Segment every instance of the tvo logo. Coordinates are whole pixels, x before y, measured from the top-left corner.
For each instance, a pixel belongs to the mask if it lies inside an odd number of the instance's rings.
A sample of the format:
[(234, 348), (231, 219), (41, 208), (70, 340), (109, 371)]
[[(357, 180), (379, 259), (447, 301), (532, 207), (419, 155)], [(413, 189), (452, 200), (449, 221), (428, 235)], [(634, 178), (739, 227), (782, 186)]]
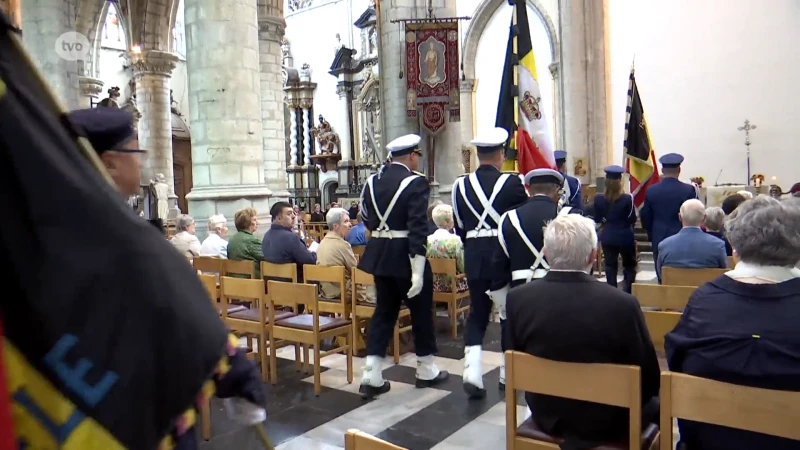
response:
[(86, 60), (90, 52), (90, 44), (88, 38), (82, 34), (77, 32), (66, 32), (58, 37), (55, 42), (55, 53), (61, 58), (70, 61)]

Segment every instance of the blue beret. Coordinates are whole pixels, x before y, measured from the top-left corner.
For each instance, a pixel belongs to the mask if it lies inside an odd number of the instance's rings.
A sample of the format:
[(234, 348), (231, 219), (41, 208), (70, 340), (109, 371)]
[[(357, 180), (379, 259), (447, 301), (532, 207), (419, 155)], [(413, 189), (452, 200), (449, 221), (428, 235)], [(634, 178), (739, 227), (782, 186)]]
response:
[(107, 107), (98, 107), (73, 111), (68, 114), (68, 119), (78, 135), (87, 138), (97, 153), (101, 154), (106, 151), (117, 149), (132, 139), (136, 137), (133, 126), (133, 117), (129, 112), (115, 108)]
[(567, 158), (567, 152), (562, 150), (558, 150), (554, 151), (554, 156), (555, 160), (566, 160)]
[(676, 168), (680, 166), (684, 160), (684, 158), (682, 155), (675, 153), (670, 153), (662, 156), (659, 161), (664, 168)]
[(624, 168), (618, 165), (609, 165), (604, 170), (606, 174), (606, 179), (622, 179), (622, 174), (626, 171)]

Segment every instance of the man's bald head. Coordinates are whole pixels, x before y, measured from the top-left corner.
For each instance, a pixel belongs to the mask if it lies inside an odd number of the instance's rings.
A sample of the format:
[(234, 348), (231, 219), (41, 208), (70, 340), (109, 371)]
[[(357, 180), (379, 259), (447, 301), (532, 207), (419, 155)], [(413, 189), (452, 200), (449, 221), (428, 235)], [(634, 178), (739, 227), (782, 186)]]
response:
[(680, 219), (684, 227), (690, 226), (694, 226), (698, 227), (702, 225), (705, 218), (705, 205), (700, 200), (692, 199), (684, 202), (680, 209)]

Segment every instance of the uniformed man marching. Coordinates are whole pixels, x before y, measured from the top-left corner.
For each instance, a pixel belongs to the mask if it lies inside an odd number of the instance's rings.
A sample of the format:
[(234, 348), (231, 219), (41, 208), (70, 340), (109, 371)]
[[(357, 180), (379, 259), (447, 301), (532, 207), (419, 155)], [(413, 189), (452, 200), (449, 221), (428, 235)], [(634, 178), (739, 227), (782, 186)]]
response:
[(622, 183), (622, 174), (626, 171), (622, 166), (612, 165), (605, 168), (606, 177), (604, 193), (596, 195), (593, 202), (594, 216), (595, 223), (601, 224), (599, 239), (602, 246), (607, 283), (617, 288), (618, 259), (622, 256), (623, 276), (623, 291), (631, 293), (632, 285), (635, 281), (637, 264), (636, 247), (634, 228), (637, 218), (632, 196), (623, 192)]
[[(549, 266), (542, 253), (543, 241), (543, 231), (545, 224), (561, 215), (581, 212), (569, 206), (564, 206), (559, 210), (560, 191), (564, 182), (564, 177), (560, 172), (550, 169), (535, 169), (525, 175), (524, 180), (531, 198), (521, 206), (506, 213), (501, 216), (498, 231), (498, 245), (494, 253), (494, 275), (489, 295), (500, 308), (502, 350), (506, 351), (505, 320), (505, 300), (509, 289), (542, 277), (548, 272)], [(501, 389), (505, 387), (505, 367), (501, 365), (500, 384)]]
[(640, 212), (642, 225), (651, 241), (654, 261), (658, 261), (658, 246), (661, 241), (679, 232), (682, 226), (679, 216), (680, 207), (686, 200), (698, 198), (696, 190), (692, 185), (679, 181), (680, 167), (684, 159), (681, 154), (671, 153), (661, 157), (659, 161), (662, 165), (662, 178), (660, 182), (648, 188), (645, 195), (645, 200)]
[(421, 154), (419, 148), (420, 136), (406, 135), (388, 143), (387, 148), (393, 161), (380, 177), (373, 175), (367, 181), (362, 200), (363, 210), (368, 215), (364, 218), (371, 235), (358, 268), (373, 275), (377, 294), (377, 303), (368, 332), (366, 361), (359, 391), (364, 398), (369, 399), (389, 391), (390, 385), (382, 379), (382, 364), (402, 303), (405, 302), (410, 311), (415, 346), (417, 357), (416, 386), (420, 388), (432, 386), (446, 379), (449, 374), (436, 366), (433, 355), (437, 350), (434, 332), (432, 303), (433, 281), (431, 270), (427, 262), (425, 245), (428, 231), (426, 211), (429, 199), (429, 185), (425, 178), (414, 173), (418, 167)]
[(464, 243), (465, 271), (470, 292), (470, 312), (467, 323), (465, 339), (465, 364), (463, 378), (464, 388), (471, 398), (485, 396), (481, 367), (482, 344), (492, 309), (492, 302), (486, 293), (491, 289), (492, 275), (492, 259), (497, 243), (497, 227), (502, 214), (524, 203), (528, 198), (521, 180), (515, 175), (503, 174), (500, 170), (504, 161), (504, 146), (508, 139), (508, 132), (502, 128), (494, 128), (484, 135), (480, 135), (471, 142), (477, 149), (477, 154), (480, 165), (475, 172), (456, 180), (452, 190), (452, 202), (455, 219)]
[(566, 204), (574, 209), (582, 211), (583, 209), (583, 200), (581, 190), (581, 183), (576, 177), (568, 175), (566, 172), (567, 151), (557, 150), (554, 155), (559, 172), (564, 176), (565, 180), (563, 192), (564, 191), (566, 198), (565, 204)]

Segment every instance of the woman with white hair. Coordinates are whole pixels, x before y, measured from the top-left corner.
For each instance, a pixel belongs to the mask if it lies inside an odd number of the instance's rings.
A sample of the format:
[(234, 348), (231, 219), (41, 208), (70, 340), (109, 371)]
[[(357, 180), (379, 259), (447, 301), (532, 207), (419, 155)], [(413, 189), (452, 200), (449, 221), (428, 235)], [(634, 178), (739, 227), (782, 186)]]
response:
[[(431, 218), (437, 228), (427, 239), (427, 258), (455, 259), (457, 274), (464, 273), (464, 247), (461, 238), (454, 233), (454, 219), (452, 206), (444, 204), (437, 204), (431, 212)], [(433, 279), (435, 292), (451, 292), (452, 279), (446, 275), (434, 275)], [(456, 288), (458, 293), (468, 289), (466, 279), (461, 277), (458, 282)]]
[(211, 216), (208, 220), (208, 236), (203, 242), (199, 254), (200, 256), (227, 259), (227, 249), (228, 243), (226, 239), (228, 233), (227, 220), (223, 215), (219, 214)]
[(175, 221), (177, 233), (170, 241), (176, 249), (189, 258), (200, 255), (201, 244), (195, 233), (195, 221), (190, 215), (180, 214)]
[[(701, 286), (693, 293), (677, 327), (664, 338), (669, 370), (741, 385), (776, 390), (800, 392), (800, 333), (797, 329), (800, 318), (800, 271), (795, 267), (800, 259), (800, 208), (766, 196), (761, 195), (740, 205), (729, 217), (725, 224), (726, 235), (732, 246), (737, 263), (734, 269)], [(797, 449), (799, 442), (761, 434), (681, 420), (679, 424), (681, 441), (691, 450), (725, 449), (730, 450), (773, 449)]]
[(727, 256), (732, 256), (732, 248), (726, 237), (725, 237), (723, 228), (726, 215), (724, 211), (721, 207), (707, 207), (704, 225), (705, 225), (705, 232), (710, 235), (714, 236), (721, 240), (725, 243), (726, 252)]

